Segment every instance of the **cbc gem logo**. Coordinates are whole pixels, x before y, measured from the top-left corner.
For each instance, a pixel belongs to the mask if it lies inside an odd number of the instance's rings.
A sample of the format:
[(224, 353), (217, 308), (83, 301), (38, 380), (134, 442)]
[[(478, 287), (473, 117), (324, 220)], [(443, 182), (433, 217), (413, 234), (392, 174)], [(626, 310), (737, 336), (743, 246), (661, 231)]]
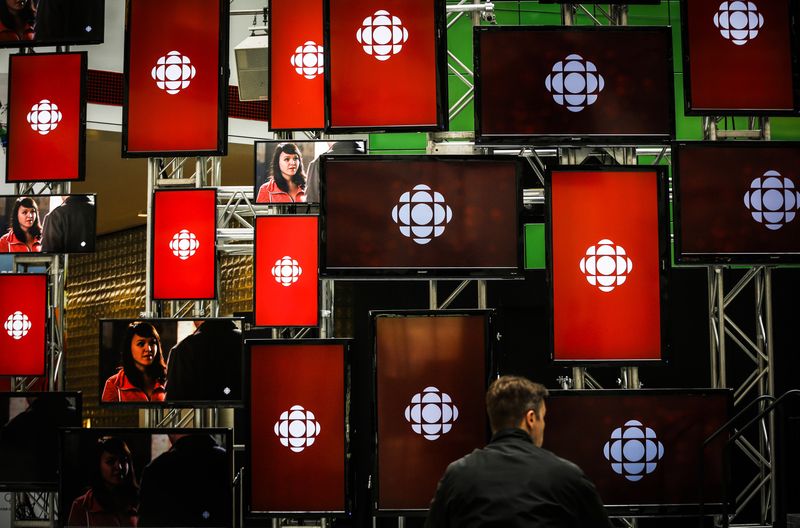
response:
[(555, 63), (550, 74), (546, 77), (545, 82), (546, 89), (551, 93), (554, 101), (558, 104), (565, 107), (572, 112), (580, 112), (597, 101), (599, 93), (604, 89), (604, 78), (599, 74), (596, 66), (593, 62), (586, 60), (579, 54), (570, 54), (563, 60)]
[(744, 195), (745, 206), (749, 209), (754, 220), (762, 224), (769, 230), (778, 230), (795, 218), (797, 209), (800, 208), (800, 193), (796, 189), (794, 183), (791, 179), (783, 177), (778, 171), (769, 170), (760, 177), (754, 179), (751, 183), (750, 189)]
[(431, 240), (444, 234), (446, 225), (452, 220), (452, 209), (446, 204), (444, 196), (440, 193), (432, 190), (428, 185), (421, 184), (415, 186), (412, 191), (402, 193), (398, 203), (392, 210), (392, 219), (399, 227), (401, 233), (408, 238), (412, 238), (415, 243), (422, 245), (428, 244)]
[(632, 260), (628, 257), (624, 248), (609, 239), (602, 239), (595, 245), (589, 246), (579, 264), (581, 271), (585, 276), (588, 283), (597, 287), (600, 291), (608, 293), (624, 283), (631, 272), (633, 265)]
[(51, 102), (47, 99), (42, 99), (41, 101), (33, 105), (27, 116), (27, 120), (32, 129), (42, 135), (46, 135), (57, 128), (63, 117), (57, 105)]
[(719, 30), (723, 38), (731, 41), (736, 45), (741, 46), (756, 38), (764, 23), (764, 17), (758, 10), (755, 3), (747, 1), (724, 1), (720, 5), (718, 10), (713, 19), (714, 24)]
[(195, 254), (200, 244), (195, 234), (186, 229), (182, 229), (179, 233), (174, 234), (169, 244), (169, 246), (175, 256), (182, 260), (186, 260)]
[(9, 336), (16, 340), (19, 340), (27, 335), (32, 326), (32, 324), (27, 316), (22, 311), (15, 311), (13, 314), (9, 315), (4, 324), (4, 327)]
[(653, 473), (656, 469), (658, 461), (664, 457), (664, 446), (658, 439), (654, 430), (644, 426), (639, 420), (628, 420), (623, 427), (614, 429), (611, 435), (611, 439), (605, 443), (603, 451), (605, 458), (611, 462), (612, 471), (624, 476), (628, 480), (634, 482), (641, 480), (645, 475)]
[(413, 431), (428, 440), (434, 441), (450, 431), (453, 423), (458, 419), (458, 408), (454, 405), (450, 396), (432, 385), (424, 389), (422, 393), (418, 393), (413, 396), (410, 405), (405, 408), (405, 418), (411, 425)]
[(401, 52), (404, 43), (408, 40), (409, 34), (399, 17), (391, 15), (388, 11), (378, 10), (371, 16), (366, 17), (361, 26), (356, 32), (356, 39), (362, 46), (364, 52), (380, 61), (385, 61)]
[(282, 445), (286, 446), (292, 451), (298, 453), (313, 445), (321, 430), (320, 424), (312, 411), (306, 410), (301, 405), (293, 405), (289, 411), (284, 411), (274, 426), (274, 433), (279, 439)]
[(285, 287), (290, 286), (298, 281), (302, 273), (302, 269), (297, 260), (289, 256), (284, 256), (276, 261), (274, 266), (271, 268), (271, 272), (276, 282)]
[(156, 65), (151, 69), (151, 76), (156, 82), (156, 86), (160, 89), (165, 90), (167, 94), (174, 95), (189, 87), (191, 81), (196, 75), (196, 70), (189, 57), (183, 55), (178, 51), (173, 50), (166, 55), (159, 58)]
[(324, 65), (323, 46), (317, 44), (313, 41), (309, 40), (296, 48), (295, 52), (290, 59), (291, 64), (295, 69), (296, 73), (303, 76), (307, 79), (313, 79), (324, 73)]

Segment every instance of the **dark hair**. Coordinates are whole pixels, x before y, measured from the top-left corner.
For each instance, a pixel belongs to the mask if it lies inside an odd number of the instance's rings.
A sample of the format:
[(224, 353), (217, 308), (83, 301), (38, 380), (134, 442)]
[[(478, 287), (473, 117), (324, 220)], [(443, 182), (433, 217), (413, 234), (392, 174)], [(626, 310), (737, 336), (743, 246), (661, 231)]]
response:
[[(6, 3), (5, 0), (1, 0), (0, 3), (0, 22), (6, 28), (15, 32), (16, 33), (18, 28), (15, 27), (15, 20)], [(36, 13), (33, 8), (33, 4), (32, 0), (28, 0), (26, 4), (21, 11), (20, 15), (23, 22), (32, 26), (34, 25)]]
[[(94, 497), (106, 511), (118, 511), (138, 504), (138, 493), (139, 489), (135, 474), (131, 452), (127, 445), (122, 439), (114, 437), (106, 437), (98, 440), (93, 455), (93, 464), (90, 475), (90, 486)], [(103, 480), (100, 468), (102, 455), (106, 452), (126, 460), (129, 465), (129, 469), (120, 486), (112, 490), (107, 487)]]
[(542, 385), (531, 381), (523, 377), (513, 376), (503, 376), (491, 383), (486, 396), (486, 407), (493, 433), (503, 429), (517, 428), (529, 410), (533, 410), (538, 417), (543, 403), (548, 394), (547, 389)]
[(306, 175), (300, 150), (295, 143), (279, 143), (275, 148), (272, 161), (270, 176), (274, 180), (281, 191), (288, 193), (289, 189), (287, 184), (281, 174), (280, 167), (280, 157), (282, 153), (297, 155), (299, 164), (297, 172), (292, 178), (292, 182), (305, 189), (306, 181)]
[[(18, 216), (18, 212), (21, 207), (32, 208), (36, 214), (35, 222), (28, 232), (34, 239), (39, 239), (42, 235), (41, 226), (39, 222), (39, 210), (34, 200), (29, 197), (18, 197), (12, 210), (10, 221), (12, 230), (16, 238), (21, 242), (26, 243), (27, 237), (25, 232), (19, 222)], [(0, 0), (1, 4), (5, 0)]]
[(141, 389), (144, 389), (144, 380), (141, 372), (136, 367), (131, 352), (131, 345), (135, 336), (146, 338), (154, 338), (156, 342), (156, 351), (154, 355), (154, 360), (150, 365), (146, 367), (145, 372), (153, 379), (164, 383), (166, 379), (166, 373), (167, 367), (162, 352), (162, 348), (159, 335), (155, 327), (151, 324), (147, 322), (136, 321), (128, 325), (122, 342), (121, 357), (122, 367), (126, 377), (130, 380), (132, 384)]

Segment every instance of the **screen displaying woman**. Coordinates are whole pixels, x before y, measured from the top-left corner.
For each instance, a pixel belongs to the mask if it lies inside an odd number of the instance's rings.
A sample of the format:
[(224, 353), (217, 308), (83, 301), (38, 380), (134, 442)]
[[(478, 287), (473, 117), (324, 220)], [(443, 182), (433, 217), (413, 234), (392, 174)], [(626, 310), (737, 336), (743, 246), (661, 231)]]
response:
[(121, 355), (121, 366), (116, 373), (106, 380), (102, 395), (102, 402), (164, 401), (166, 393), (165, 387), (167, 366), (162, 353), (162, 348), (159, 335), (154, 326), (146, 322), (134, 322), (129, 325), (122, 342)]
[(31, 197), (21, 197), (16, 199), (9, 218), (10, 228), (0, 239), (0, 253), (33, 252), (42, 252), (42, 229), (40, 224), (38, 207)]
[(272, 160), (269, 180), (260, 187), (256, 198), (256, 203), (283, 203), (306, 202), (306, 175), (300, 150), (295, 143), (280, 143), (275, 149)]

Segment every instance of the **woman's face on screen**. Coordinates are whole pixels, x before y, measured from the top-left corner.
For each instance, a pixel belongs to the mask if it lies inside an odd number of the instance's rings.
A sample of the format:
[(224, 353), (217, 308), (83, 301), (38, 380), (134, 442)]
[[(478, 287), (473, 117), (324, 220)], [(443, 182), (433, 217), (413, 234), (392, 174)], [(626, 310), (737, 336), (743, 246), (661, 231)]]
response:
[(110, 486), (113, 487), (120, 485), (126, 477), (129, 470), (129, 463), (127, 458), (119, 456), (115, 454), (103, 451), (100, 460), (100, 470), (103, 481)]
[(36, 220), (36, 209), (27, 207), (21, 205), (18, 210), (17, 216), (18, 221), (23, 230), (28, 231), (34, 224)]
[(144, 337), (134, 334), (131, 344), (131, 352), (134, 362), (139, 366), (146, 367), (152, 364), (157, 351), (157, 343), (155, 338), (150, 338)]
[(5, 0), (6, 5), (9, 10), (13, 13), (22, 10), (25, 6), (28, 0)]
[(279, 161), (279, 167), (282, 174), (285, 179), (291, 179), (298, 171), (300, 160), (299, 156), (295, 154), (283, 152), (280, 156)]

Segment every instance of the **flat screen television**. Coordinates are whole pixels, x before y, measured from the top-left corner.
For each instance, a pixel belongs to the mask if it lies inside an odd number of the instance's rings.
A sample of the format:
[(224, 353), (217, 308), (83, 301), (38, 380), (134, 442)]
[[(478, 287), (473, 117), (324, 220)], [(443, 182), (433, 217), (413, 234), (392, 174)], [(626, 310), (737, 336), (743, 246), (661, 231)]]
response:
[(549, 171), (545, 178), (547, 229), (547, 279), (552, 309), (550, 319), (551, 351), (553, 361), (579, 363), (631, 363), (662, 361), (668, 349), (667, 283), (670, 266), (669, 258), (666, 171), (664, 167), (644, 166), (613, 167), (560, 167)]
[(0, 278), (0, 352), (0, 376), (44, 376), (46, 368), (45, 363), (48, 329), (48, 287), (49, 275), (42, 273), (33, 274), (21, 273), (1, 273)]
[[(60, 430), (60, 484), (58, 498), (61, 523), (70, 526), (103, 526), (116, 525), (141, 526), (199, 527), (228, 527), (233, 525), (233, 438), (231, 429), (211, 428), (174, 428), (166, 429), (144, 428), (73, 428)], [(100, 505), (104, 502), (117, 505), (118, 513), (110, 514)]]
[(34, 253), (57, 254), (90, 253), (95, 252), (96, 234), (96, 194), (74, 194), (68, 195), (40, 194), (36, 195), (0, 195), (0, 253)]
[(640, 390), (592, 390), (552, 391), (547, 401), (547, 422), (543, 447), (578, 465), (595, 485), (609, 513), (613, 515), (689, 515), (719, 513), (723, 507), (726, 474), (725, 445), (727, 438), (723, 433), (703, 450), (703, 442), (730, 418), (732, 406), (732, 391), (725, 389), (644, 389)]
[[(171, 319), (100, 319), (99, 324), (100, 339), (98, 393), (101, 405), (150, 406), (242, 406), (242, 358), (243, 354), (242, 319), (227, 318), (205, 319)], [(142, 365), (154, 386), (148, 395), (146, 379), (137, 368)]]
[[(366, 141), (360, 140), (269, 140), (271, 141), (255, 141), (255, 180), (254, 195), (256, 203), (320, 203), (320, 190), (319, 192), (321, 156), (327, 154), (366, 154)], [(298, 196), (291, 197), (288, 186), (284, 189), (280, 188), (274, 176), (281, 176), (285, 179), (294, 179), (296, 184), (305, 185), (304, 192)], [(277, 183), (271, 183), (274, 179)]]
[(58, 481), (58, 429), (62, 427), (80, 427), (82, 418), (82, 401), (81, 394), (77, 392), (1, 392), (0, 397), (0, 489), (6, 491), (35, 491), (56, 490)]
[(492, 357), (492, 312), (487, 310), (451, 310), (421, 311), (370, 312), (374, 342), (376, 447), (373, 502), (378, 513), (427, 511), (439, 480), (450, 463), (476, 449), (485, 446), (489, 433), (484, 397), (488, 383), (493, 376)]
[(728, 115), (765, 116), (790, 115), (798, 108), (795, 81), (794, 57), (796, 50), (792, 22), (795, 18), (794, 3), (789, 0), (750, 1), (682, 0), (680, 4), (682, 36), (685, 103), (686, 115)]
[(678, 142), (672, 147), (675, 236), (675, 258), (677, 263), (707, 265), (732, 263), (752, 264), (800, 262), (800, 218), (796, 218), (800, 208), (800, 174), (797, 170), (800, 159), (800, 142), (777, 142), (738, 141), (734, 143), (720, 142)]
[(20, 22), (16, 24), (6, 8), (0, 9), (0, 22), (4, 26), (0, 48), (26, 48), (40, 46), (56, 46), (102, 44), (104, 40), (105, 0), (40, 0), (36, 2), (26, 2), (20, 11)]
[(674, 137), (675, 128), (671, 30), (667, 27), (476, 26), (474, 30), (475, 84), (475, 130), (477, 143), (522, 145), (547, 143), (568, 144), (578, 143), (605, 144), (660, 144)]
[(255, 518), (283, 513), (340, 516), (351, 510), (348, 495), (349, 447), (347, 431), (349, 391), (347, 362), (349, 341), (340, 339), (248, 340), (246, 344), (249, 370), (247, 381), (248, 422), (245, 477), (246, 517)]
[(520, 178), (523, 160), (513, 156), (326, 156), (322, 158), (321, 253), (321, 273), (323, 277), (345, 278), (376, 278), (385, 277), (426, 279), (434, 277), (467, 278), (512, 278), (520, 276), (522, 268), (521, 207)]

